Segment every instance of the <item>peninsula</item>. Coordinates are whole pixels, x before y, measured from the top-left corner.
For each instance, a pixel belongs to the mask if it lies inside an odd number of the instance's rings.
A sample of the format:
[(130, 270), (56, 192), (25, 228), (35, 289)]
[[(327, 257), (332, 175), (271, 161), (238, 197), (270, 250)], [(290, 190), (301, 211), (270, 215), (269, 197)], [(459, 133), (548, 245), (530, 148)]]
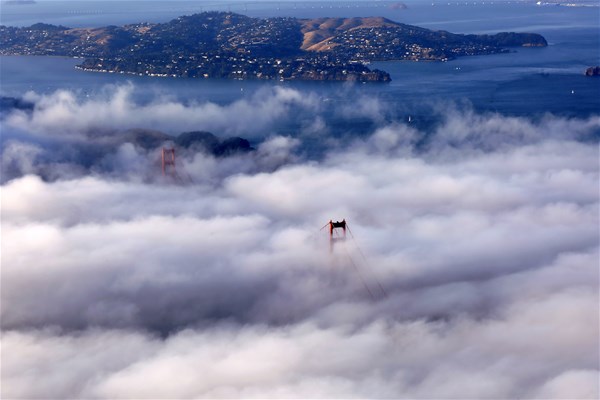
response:
[(294, 18), (255, 18), (228, 12), (206, 12), (177, 18), (167, 23), (144, 23), (96, 28), (71, 28), (40, 23), (27, 27), (0, 26), (0, 55), (52, 55), (84, 58), (78, 68), (88, 71), (137, 74), (142, 75), (242, 79), (359, 81), (388, 82), (391, 78), (387, 72), (369, 68), (370, 62), (391, 60), (432, 61), (447, 61), (461, 56), (506, 53), (510, 47), (525, 46), (546, 46), (547, 42), (541, 35), (533, 33), (500, 33), (493, 35), (468, 35), (432, 30), (395, 22), (383, 17), (298, 19)]

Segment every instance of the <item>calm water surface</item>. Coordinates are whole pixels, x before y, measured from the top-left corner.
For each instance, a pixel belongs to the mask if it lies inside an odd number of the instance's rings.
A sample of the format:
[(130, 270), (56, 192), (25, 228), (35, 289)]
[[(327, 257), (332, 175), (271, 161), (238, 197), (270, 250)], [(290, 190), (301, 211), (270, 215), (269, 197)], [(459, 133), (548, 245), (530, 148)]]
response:
[[(143, 21), (166, 21), (175, 16), (213, 9), (230, 10), (256, 16), (290, 15), (300, 17), (382, 15), (397, 21), (456, 32), (534, 31), (543, 34), (550, 44), (547, 48), (519, 48), (509, 54), (460, 58), (450, 62), (396, 62), (374, 63), (372, 67), (390, 71), (393, 81), (389, 84), (346, 84), (340, 83), (240, 81), (142, 77), (129, 75), (82, 72), (73, 68), (79, 60), (54, 57), (0, 57), (0, 93), (5, 96), (21, 96), (28, 91), (51, 93), (59, 89), (73, 90), (82, 98), (104, 93), (111, 85), (133, 84), (135, 101), (146, 102), (160, 96), (168, 96), (183, 102), (199, 102), (208, 101), (224, 104), (249, 96), (266, 87), (280, 85), (320, 96), (325, 107), (335, 107), (356, 98), (376, 98), (384, 105), (383, 110), (389, 120), (411, 117), (425, 119), (435, 104), (450, 102), (469, 106), (483, 112), (493, 111), (508, 115), (537, 117), (549, 113), (571, 117), (587, 117), (600, 113), (600, 78), (590, 78), (582, 75), (586, 67), (600, 64), (600, 25), (598, 7), (540, 7), (532, 3), (478, 2), (468, 5), (444, 2), (407, 2), (408, 10), (391, 10), (389, 2), (292, 2), (219, 3), (185, 1), (171, 2), (136, 1), (110, 2), (41, 1), (34, 5), (2, 6), (2, 24), (25, 25), (39, 21), (70, 26), (96, 26)], [(342, 129), (364, 129), (359, 120), (343, 121), (333, 115), (330, 123)]]

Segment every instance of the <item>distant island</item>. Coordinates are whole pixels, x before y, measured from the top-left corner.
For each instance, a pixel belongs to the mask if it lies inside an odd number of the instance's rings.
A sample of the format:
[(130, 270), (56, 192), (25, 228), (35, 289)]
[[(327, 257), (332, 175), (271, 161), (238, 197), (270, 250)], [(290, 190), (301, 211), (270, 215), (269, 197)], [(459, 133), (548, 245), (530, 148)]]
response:
[(36, 1), (34, 0), (5, 0), (1, 2), (1, 4), (10, 5), (27, 5), (36, 4)]
[(78, 66), (81, 70), (159, 76), (247, 79), (385, 82), (392, 80), (387, 72), (368, 68), (372, 61), (402, 60), (419, 61), (448, 61), (462, 56), (494, 54), (508, 52), (510, 47), (525, 46), (543, 47), (548, 44), (542, 35), (532, 33), (500, 33), (493, 35), (468, 35), (432, 30), (395, 22), (382, 17), (297, 19), (293, 18), (255, 18), (228, 12), (206, 12), (189, 16), (183, 16), (166, 23), (144, 23), (96, 28), (71, 28), (40, 23), (27, 27), (0, 26), (0, 55), (49, 55), (79, 57), (85, 60)]
[(587, 76), (600, 76), (600, 66), (594, 66), (586, 69), (584, 74)]

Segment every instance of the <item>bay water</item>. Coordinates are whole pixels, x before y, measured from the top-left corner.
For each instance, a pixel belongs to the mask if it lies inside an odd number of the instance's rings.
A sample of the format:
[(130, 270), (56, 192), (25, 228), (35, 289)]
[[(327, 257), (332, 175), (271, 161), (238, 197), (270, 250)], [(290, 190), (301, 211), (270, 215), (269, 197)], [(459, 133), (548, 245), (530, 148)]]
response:
[[(532, 2), (440, 2), (406, 1), (403, 7), (394, 7), (395, 2), (292, 2), (98, 1), (40, 1), (34, 4), (2, 5), (1, 23), (11, 25), (26, 25), (39, 22), (76, 26), (98, 26), (146, 21), (163, 22), (180, 15), (210, 10), (233, 11), (257, 17), (288, 16), (307, 18), (322, 16), (382, 16), (400, 22), (460, 33), (493, 33), (502, 31), (535, 32), (544, 35), (550, 44), (545, 48), (514, 48), (507, 54), (466, 57), (448, 62), (375, 62), (370, 67), (386, 70), (391, 74), (392, 82), (388, 84), (355, 84), (331, 82), (282, 82), (142, 77), (122, 74), (82, 72), (74, 68), (81, 60), (60, 57), (0, 56), (0, 92), (2, 96), (20, 97), (29, 91), (51, 93), (61, 89), (71, 90), (82, 98), (95, 96), (114, 85), (132, 85), (134, 98), (139, 102), (150, 102), (158, 96), (168, 96), (182, 102), (211, 102), (224, 105), (253, 95), (258, 91), (277, 86), (289, 87), (302, 93), (318, 96), (322, 100), (324, 109), (335, 109), (356, 98), (373, 99), (385, 106), (380, 109), (386, 121), (419, 121), (426, 127), (433, 108), (440, 104), (452, 104), (470, 108), (478, 112), (492, 112), (535, 119), (550, 114), (574, 118), (586, 118), (600, 113), (600, 78), (583, 76), (587, 67), (600, 64), (600, 24), (598, 7), (539, 6)], [(362, 115), (341, 117), (333, 112), (322, 112), (321, 117), (333, 127), (332, 134), (368, 134), (378, 123)], [(278, 128), (282, 133), (291, 134), (307, 116), (303, 115)]]

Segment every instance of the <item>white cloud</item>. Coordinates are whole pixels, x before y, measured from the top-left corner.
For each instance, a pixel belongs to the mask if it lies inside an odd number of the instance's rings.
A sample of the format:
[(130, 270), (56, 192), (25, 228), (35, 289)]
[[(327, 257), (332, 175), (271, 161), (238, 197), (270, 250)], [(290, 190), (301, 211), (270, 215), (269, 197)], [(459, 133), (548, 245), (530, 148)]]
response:
[(292, 110), (312, 110), (319, 105), (317, 96), (306, 96), (295, 90), (283, 87), (260, 90), (250, 98), (238, 100), (227, 105), (220, 105), (209, 102), (187, 105), (172, 99), (159, 98), (146, 104), (138, 104), (133, 98), (135, 87), (131, 84), (107, 89), (102, 97), (80, 98), (76, 93), (65, 90), (59, 90), (51, 94), (38, 94), (30, 91), (25, 98), (35, 104), (34, 112), (14, 111), (6, 117), (5, 126), (27, 131), (43, 136), (72, 138), (91, 132), (110, 129), (149, 128), (163, 130), (172, 134), (195, 130), (211, 131), (226, 135), (248, 135), (253, 136), (271, 133), (266, 131), (279, 121), (284, 120)]
[[(598, 398), (598, 283), (599, 231), (597, 118), (569, 120), (548, 116), (538, 121), (452, 110), (421, 149), (417, 143), (425, 134), (398, 122), (378, 127), (370, 137), (325, 151), (323, 158), (308, 160), (294, 150), (303, 145), (299, 139), (272, 135), (254, 153), (219, 159), (199, 153), (182, 154), (179, 170), (194, 181), (185, 185), (145, 179), (157, 156), (124, 143), (114, 154), (103, 154), (94, 174), (72, 178), (57, 173), (54, 180), (40, 179), (40, 145), (5, 145), (3, 162), (22, 171), (2, 186), (2, 396), (8, 398), (214, 398), (218, 397), (337, 398)], [(102, 121), (82, 112), (92, 105), (61, 93), (37, 98), (39, 109), (30, 116), (14, 114), (9, 121), (45, 135), (71, 119), (74, 134)], [(267, 127), (294, 107), (317, 107), (294, 90), (277, 91), (235, 105), (169, 106), (183, 125), (196, 121), (192, 113), (208, 107), (250, 115), (265, 106), (276, 111), (255, 126)], [(330, 255), (327, 231), (317, 231), (330, 219), (348, 219), (353, 234)], [(152, 115), (154, 105), (137, 106), (124, 91), (92, 106), (109, 116), (112, 105)], [(115, 112), (113, 129), (128, 118)], [(317, 121), (317, 131), (327, 130)]]
[[(517, 303), (500, 316), (481, 320), (466, 318), (433, 322), (418, 320), (402, 322), (389, 315), (362, 326), (353, 325), (323, 326), (308, 322), (283, 327), (245, 326), (222, 324), (200, 330), (188, 328), (165, 339), (154, 338), (138, 332), (89, 330), (81, 334), (55, 335), (51, 332), (8, 332), (3, 339), (4, 347), (11, 350), (5, 357), (10, 366), (3, 379), (10, 389), (9, 397), (56, 395), (64, 397), (123, 398), (216, 398), (224, 397), (329, 398), (364, 397), (427, 398), (521, 398), (542, 394), (547, 398), (593, 398), (597, 393), (597, 380), (591, 379), (598, 360), (588, 350), (596, 346), (597, 336), (589, 330), (591, 311), (599, 298), (590, 291), (574, 295), (559, 293), (525, 303)], [(28, 380), (41, 378), (41, 385), (27, 385)], [(564, 329), (565, 318), (570, 322), (571, 329)]]

